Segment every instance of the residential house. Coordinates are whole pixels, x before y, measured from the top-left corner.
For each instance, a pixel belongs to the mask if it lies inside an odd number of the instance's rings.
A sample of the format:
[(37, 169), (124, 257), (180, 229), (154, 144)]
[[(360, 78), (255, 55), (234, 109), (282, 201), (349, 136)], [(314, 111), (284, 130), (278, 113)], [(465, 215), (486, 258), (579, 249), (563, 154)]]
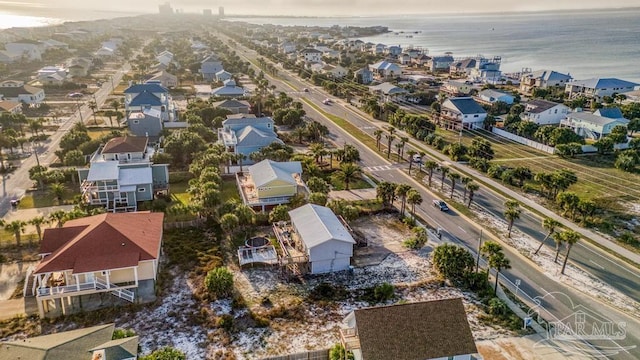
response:
[(19, 58), (23, 58), (28, 61), (38, 61), (42, 59), (42, 53), (43, 49), (40, 43), (35, 41), (27, 40), (22, 41), (6, 43), (4, 48), (9, 52), (15, 55)]
[(7, 112), (13, 114), (18, 114), (22, 113), (22, 103), (14, 101), (10, 101), (0, 100), (0, 113)]
[(162, 132), (163, 126), (163, 122), (161, 119), (161, 111), (154, 109), (148, 108), (141, 111), (133, 111), (128, 114), (127, 119), (127, 125), (131, 134), (137, 137), (147, 137), (151, 140), (157, 140)]
[(599, 109), (593, 113), (579, 111), (570, 113), (560, 122), (561, 126), (565, 126), (570, 128), (577, 134), (583, 137), (597, 140), (610, 133), (613, 128), (619, 125), (624, 126), (628, 126), (629, 120), (623, 117), (623, 116), (619, 108), (607, 108), (605, 109)]
[(78, 169), (78, 173), (82, 198), (88, 205), (103, 205), (109, 212), (130, 211), (137, 211), (138, 202), (153, 200), (156, 194), (168, 192), (169, 186), (168, 164), (152, 164), (151, 159), (156, 150), (149, 143), (149, 137), (125, 136), (111, 139), (105, 145), (98, 148), (91, 158), (89, 168)]
[(74, 78), (83, 77), (87, 76), (92, 65), (92, 60), (88, 58), (71, 58), (68, 62), (66, 67), (70, 76)]
[(409, 65), (412, 63), (412, 59), (410, 55), (408, 53), (404, 53), (398, 56), (398, 60), (401, 65)]
[(228, 115), (226, 120), (222, 122), (223, 127), (218, 129), (218, 142), (224, 144), (228, 152), (236, 154), (244, 155), (243, 163), (248, 164), (253, 163), (249, 155), (275, 142), (283, 144), (282, 140), (280, 140), (274, 130), (274, 121), (269, 117), (257, 117), (251, 114), (236, 114), (234, 115)]
[(465, 77), (470, 75), (472, 70), (476, 67), (477, 62), (476, 58), (468, 58), (458, 61), (454, 61), (450, 66), (449, 71), (450, 75), (455, 76), (463, 76)]
[(322, 62), (322, 51), (316, 49), (310, 48), (306, 48), (298, 52), (298, 59), (300, 62), (309, 64), (310, 63), (318, 63)]
[(564, 88), (568, 82), (572, 80), (572, 78), (569, 74), (565, 74), (550, 70), (537, 70), (539, 71), (524, 73), (520, 78), (520, 91), (525, 94), (531, 94), (535, 88), (546, 89), (554, 87), (560, 87)]
[(402, 74), (402, 69), (398, 64), (386, 61), (381, 61), (369, 66), (369, 69), (374, 73), (374, 78), (379, 79), (387, 79), (397, 77)]
[(276, 162), (266, 159), (248, 167), (248, 171), (236, 173), (237, 183), (245, 205), (265, 211), (267, 207), (288, 203), (292, 197), (298, 194), (307, 194), (308, 190), (301, 177), (302, 173), (302, 166), (299, 161), (287, 162)]
[(450, 55), (445, 55), (443, 56), (433, 56), (429, 58), (425, 65), (429, 71), (434, 72), (440, 72), (444, 71), (448, 72), (452, 63), (454, 62), (454, 58)]
[(372, 48), (372, 53), (375, 54), (381, 55), (385, 53), (387, 47), (385, 44), (379, 43), (372, 47), (371, 50)]
[(467, 318), (464, 305), (461, 298), (453, 298), (357, 309), (351, 312), (343, 321), (345, 326), (340, 329), (341, 342), (346, 351), (352, 351), (356, 360), (385, 360), (392, 359), (415, 360), (481, 360)]
[(0, 82), (0, 99), (5, 100), (18, 102), (32, 105), (41, 103), (45, 98), (45, 94), (44, 90), (30, 85), (25, 85), (23, 81), (8, 80), (6, 81)]
[(520, 115), (522, 120), (534, 122), (539, 125), (559, 124), (567, 115), (570, 111), (570, 108), (562, 104), (540, 99), (533, 99), (524, 104), (524, 112)]
[(223, 82), (229, 80), (230, 80), (233, 78), (233, 74), (224, 70), (221, 70), (215, 74), (215, 80), (219, 82)]
[(449, 80), (442, 85), (440, 90), (445, 93), (451, 96), (455, 97), (459, 96), (470, 95), (478, 92), (479, 88), (472, 83), (473, 82), (467, 81), (461, 81)]
[(487, 115), (486, 111), (475, 101), (470, 97), (456, 97), (445, 100), (441, 106), (441, 110), (437, 121), (444, 127), (451, 130), (459, 130), (463, 128), (470, 129), (477, 129), (483, 127), (483, 123)]
[(41, 317), (67, 314), (82, 308), (82, 297), (87, 304), (93, 294), (108, 293), (127, 302), (146, 301), (155, 299), (154, 290), (159, 264), (163, 232), (164, 213), (160, 212), (139, 212), (137, 213), (106, 213), (67, 221), (60, 227), (45, 229), (40, 247), (41, 260), (33, 272), (33, 285), (29, 288), (35, 296)]
[(178, 77), (163, 70), (153, 73), (146, 82), (155, 82), (166, 88), (174, 88), (178, 86)]
[(137, 360), (139, 336), (128, 337), (116, 340), (112, 340), (115, 328), (115, 323), (102, 325), (55, 333), (22, 339), (0, 342), (0, 358), (7, 360), (23, 360), (27, 359), (50, 360), (85, 360), (89, 359), (98, 360)]
[(211, 96), (218, 97), (234, 98), (246, 96), (246, 91), (244, 88), (237, 86), (235, 80), (230, 79), (223, 82), (224, 85), (216, 88), (211, 91)]
[(175, 113), (175, 106), (171, 97), (169, 94), (169, 90), (156, 81), (149, 81), (143, 84), (133, 84), (124, 90), (125, 100), (125, 110), (127, 114), (133, 111), (141, 111), (148, 108), (160, 111), (162, 121), (175, 121), (177, 117)]
[(330, 77), (336, 79), (340, 79), (347, 75), (347, 70), (343, 67), (339, 65), (326, 64), (322, 67), (321, 72), (324, 74)]
[(278, 47), (279, 52), (284, 54), (288, 54), (295, 53), (296, 49), (296, 44), (291, 42), (282, 42)]
[(639, 84), (615, 78), (592, 78), (585, 80), (576, 80), (566, 83), (565, 87), (565, 91), (570, 99), (582, 96), (600, 101), (605, 96), (611, 96), (615, 94), (620, 94), (633, 91)]
[(64, 84), (66, 80), (66, 76), (59, 75), (59, 74), (54, 73), (52, 74), (42, 76), (44, 77), (39, 77), (38, 80), (42, 85), (56, 86), (60, 86)]
[(234, 114), (248, 114), (250, 111), (250, 102), (243, 100), (229, 99), (227, 100), (219, 101), (212, 104), (214, 107), (228, 110)]
[(501, 91), (493, 89), (486, 89), (479, 92), (476, 98), (478, 102), (490, 105), (498, 101), (503, 102), (509, 105), (513, 104), (515, 97), (508, 93)]
[(474, 81), (485, 83), (489, 83), (493, 84), (500, 83), (502, 78), (502, 74), (500, 70), (501, 61), (501, 57), (497, 56), (492, 59), (488, 59), (483, 57), (476, 58), (475, 67), (472, 68), (468, 76)]
[(308, 204), (289, 211), (292, 227), (299, 239), (302, 246), (300, 250), (308, 257), (310, 274), (317, 274), (335, 272), (350, 269), (350, 261), (353, 254), (353, 248), (356, 243), (351, 234), (337, 216), (327, 207), (314, 204)]
[(200, 71), (205, 81), (214, 81), (216, 72), (217, 73), (224, 69), (223, 68), (222, 63), (215, 55), (212, 54), (208, 56), (201, 62)]
[(52, 39), (46, 39), (48, 40), (43, 40), (39, 41), (42, 47), (45, 51), (51, 49), (58, 49), (69, 50), (69, 45), (66, 43), (62, 42)]
[(174, 55), (174, 54), (167, 50), (165, 50), (155, 56), (156, 61), (163, 64), (168, 65), (173, 61)]
[(103, 44), (101, 48), (97, 50), (94, 54), (95, 57), (100, 58), (110, 58), (115, 56), (116, 52), (116, 47), (111, 44)]
[(402, 47), (398, 45), (399, 46), (389, 46), (385, 49), (385, 53), (388, 55), (395, 57), (400, 56), (398, 55), (402, 54)]
[(365, 67), (355, 71), (354, 74), (354, 80), (359, 83), (361, 84), (365, 84), (365, 85), (370, 83), (374, 81), (373, 72), (369, 70), (368, 66), (365, 66)]
[(372, 92), (384, 95), (386, 101), (390, 101), (396, 99), (400, 96), (408, 93), (408, 91), (400, 87), (396, 86), (388, 82), (386, 82), (381, 84), (369, 87)]

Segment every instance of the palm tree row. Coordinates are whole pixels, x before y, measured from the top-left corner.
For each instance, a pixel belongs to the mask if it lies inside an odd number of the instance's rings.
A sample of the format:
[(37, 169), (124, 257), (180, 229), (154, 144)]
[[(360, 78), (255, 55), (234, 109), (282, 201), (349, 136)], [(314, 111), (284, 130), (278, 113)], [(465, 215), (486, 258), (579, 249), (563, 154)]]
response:
[(377, 198), (381, 201), (384, 208), (391, 208), (395, 200), (398, 199), (401, 201), (400, 208), (400, 216), (405, 216), (407, 205), (411, 205), (411, 213), (415, 215), (415, 206), (420, 205), (423, 201), (422, 197), (417, 190), (406, 184), (399, 184), (383, 181), (376, 186), (376, 192)]

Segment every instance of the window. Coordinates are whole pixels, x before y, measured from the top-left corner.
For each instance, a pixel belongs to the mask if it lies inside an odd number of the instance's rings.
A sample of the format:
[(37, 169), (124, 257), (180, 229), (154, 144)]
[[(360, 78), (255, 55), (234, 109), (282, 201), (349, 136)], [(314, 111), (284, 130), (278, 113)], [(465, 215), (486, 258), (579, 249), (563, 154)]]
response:
[(138, 188), (137, 191), (140, 192), (144, 192), (147, 190), (144, 188)]

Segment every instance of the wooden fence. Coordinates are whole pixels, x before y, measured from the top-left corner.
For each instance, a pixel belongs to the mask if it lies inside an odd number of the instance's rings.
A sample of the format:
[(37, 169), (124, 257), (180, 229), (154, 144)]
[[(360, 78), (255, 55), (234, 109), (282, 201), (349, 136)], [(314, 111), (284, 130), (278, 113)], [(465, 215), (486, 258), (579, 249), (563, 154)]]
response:
[(319, 350), (301, 353), (292, 354), (280, 356), (264, 358), (261, 360), (329, 360), (329, 349), (325, 349), (323, 350)]
[(496, 127), (493, 127), (492, 130), (493, 133), (502, 137), (507, 138), (513, 141), (548, 153), (554, 154), (555, 148), (532, 140), (522, 137), (500, 129)]

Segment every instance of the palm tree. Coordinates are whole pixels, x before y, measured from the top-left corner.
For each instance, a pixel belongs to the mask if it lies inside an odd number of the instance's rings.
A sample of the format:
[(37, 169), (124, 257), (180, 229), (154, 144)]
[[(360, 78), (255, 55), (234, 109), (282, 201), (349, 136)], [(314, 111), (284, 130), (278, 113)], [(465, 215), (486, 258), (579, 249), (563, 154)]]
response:
[(345, 190), (350, 190), (349, 184), (358, 178), (362, 175), (362, 169), (354, 163), (344, 163), (340, 165), (340, 169), (336, 174), (339, 180), (344, 182), (345, 186)]
[(395, 136), (392, 134), (386, 134), (387, 144), (387, 156), (388, 160), (390, 157), (391, 147), (393, 140), (394, 142)]
[(422, 169), (422, 165), (424, 161), (426, 153), (424, 151), (420, 151), (419, 153), (421, 161), (418, 163), (419, 167), (419, 171), (420, 173)]
[(412, 189), (407, 192), (407, 203), (411, 205), (411, 213), (415, 215), (415, 207), (416, 205), (420, 205), (423, 201), (422, 197), (419, 192), (415, 189)]
[[(115, 99), (112, 102), (111, 100), (110, 106), (114, 108), (114, 112), (115, 112), (114, 116), (117, 116), (120, 105), (121, 105), (119, 100)], [(120, 125), (119, 121), (117, 121), (118, 125)], [(116, 120), (118, 120), (117, 118)]]
[(91, 100), (90, 102), (89, 100), (88, 107), (91, 109), (94, 120), (94, 122), (96, 126), (98, 125), (96, 115), (96, 110), (98, 107), (97, 103), (93, 100)]
[(66, 212), (63, 210), (58, 210), (54, 212), (53, 212), (48, 215), (48, 221), (52, 223), (57, 222), (56, 228), (61, 228), (66, 220)]
[(409, 138), (405, 136), (406, 137), (400, 137), (400, 141), (402, 145), (402, 149), (401, 158), (404, 158), (404, 148), (406, 144), (409, 140)]
[(42, 241), (42, 225), (46, 223), (48, 221), (43, 217), (41, 215), (30, 220), (28, 223), (35, 226), (39, 241)]
[(428, 171), (428, 184), (430, 188), (431, 186), (433, 173), (436, 168), (438, 168), (438, 164), (434, 161), (432, 160), (428, 160), (424, 165), (425, 169), (429, 170)]
[(379, 152), (380, 150), (380, 142), (383, 134), (383, 130), (379, 129), (377, 129), (374, 131), (374, 135), (376, 139), (376, 145)]
[(393, 203), (395, 195), (395, 191), (397, 184), (389, 182), (383, 181), (377, 185), (376, 190), (376, 195), (378, 199), (380, 199), (385, 209), (390, 207)]
[(25, 232), (26, 222), (19, 220), (15, 220), (10, 223), (4, 225), (5, 230), (13, 233), (15, 237), (16, 243), (18, 247), (21, 246), (21, 234)]
[(467, 206), (470, 207), (475, 193), (479, 188), (479, 185), (474, 182), (469, 182), (465, 187), (465, 189), (469, 191), (469, 197)]
[(447, 175), (449, 172), (449, 168), (447, 167), (441, 167), (441, 190), (445, 189), (444, 188), (444, 185), (445, 179)]
[(316, 164), (322, 162), (322, 158), (325, 153), (324, 144), (320, 143), (314, 143), (309, 146), (309, 150), (310, 150), (312, 155), (315, 160)]
[(400, 215), (404, 217), (407, 197), (408, 192), (412, 189), (410, 185), (406, 184), (398, 184), (395, 191), (396, 195), (400, 198), (401, 202)]
[(412, 149), (408, 149), (410, 150), (407, 150), (408, 159), (409, 163), (409, 174), (410, 176), (411, 172), (413, 161), (413, 157), (418, 153), (414, 150)]
[(548, 232), (543, 240), (541, 241), (539, 246), (534, 253), (534, 255), (537, 255), (548, 238), (553, 235), (557, 227), (561, 226), (561, 223), (554, 219), (547, 217), (543, 219), (542, 224), (543, 228), (547, 229), (549, 231)]
[(510, 238), (513, 225), (515, 220), (519, 219), (521, 213), (521, 209), (519, 207), (519, 203), (514, 200), (507, 200), (505, 203), (506, 208), (504, 214), (505, 218), (508, 222), (508, 237)]
[(450, 172), (448, 175), (449, 180), (450, 178), (451, 184), (451, 189), (450, 198), (453, 198), (454, 193), (457, 180), (460, 179), (461, 175), (457, 173), (453, 172)]
[(65, 191), (65, 187), (64, 184), (60, 183), (54, 183), (48, 186), (51, 193), (55, 196), (58, 202), (58, 206), (62, 204), (62, 199)]
[(581, 237), (579, 233), (571, 230), (567, 230), (560, 233), (562, 242), (566, 243), (567, 249), (561, 270), (561, 274), (565, 274), (564, 273), (569, 256), (571, 249), (574, 244), (578, 242)]
[(509, 259), (505, 256), (503, 252), (501, 251), (489, 257), (488, 262), (489, 266), (495, 269), (496, 271), (494, 291), (494, 294), (497, 294), (497, 290), (499, 278), (500, 270), (507, 269), (511, 268)]
[(400, 162), (401, 156), (401, 152), (403, 151), (404, 145), (402, 142), (399, 142), (395, 144), (396, 151), (397, 155), (397, 161)]
[(467, 189), (468, 191), (467, 186), (468, 184), (474, 180), (470, 177), (464, 176), (461, 178), (461, 182), (463, 186), (463, 203), (466, 201)]

